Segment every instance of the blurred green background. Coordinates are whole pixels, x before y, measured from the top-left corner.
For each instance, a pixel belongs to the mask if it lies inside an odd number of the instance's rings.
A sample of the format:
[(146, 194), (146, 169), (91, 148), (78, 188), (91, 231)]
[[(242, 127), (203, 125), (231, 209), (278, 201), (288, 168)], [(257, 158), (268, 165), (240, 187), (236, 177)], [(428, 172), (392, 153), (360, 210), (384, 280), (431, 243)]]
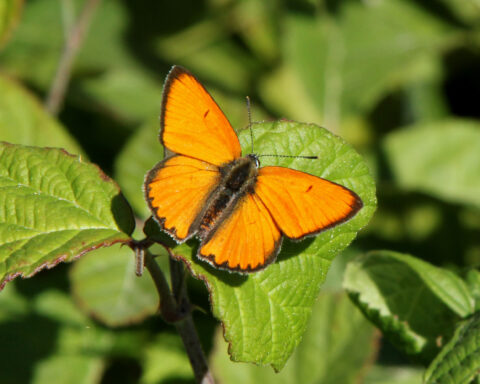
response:
[[(194, 315), (205, 348), (219, 382), (390, 383), (420, 383), (422, 368), (382, 339), (343, 295), (341, 288), (343, 266), (351, 257), (373, 249), (388, 249), (412, 254), (435, 264), (461, 271), (480, 265), (480, 2), (476, 0), (367, 0), (363, 1), (261, 0), (102, 0), (74, 64), (71, 81), (57, 122), (40, 107), (48, 94), (67, 35), (86, 0), (5, 0), (0, 9), (0, 140), (25, 144), (63, 147), (82, 153), (117, 180), (141, 221), (149, 216), (140, 191), (145, 171), (155, 164), (162, 150), (156, 141), (163, 80), (172, 64), (181, 64), (194, 73), (208, 88), (237, 130), (247, 126), (245, 95), (251, 96), (253, 120), (287, 119), (316, 123), (343, 137), (366, 157), (377, 182), (379, 206), (373, 220), (349, 249), (334, 262), (312, 318), (308, 335), (283, 372), (276, 376), (269, 369), (230, 363), (215, 320), (205, 312)], [(137, 313), (128, 313), (128, 304), (138, 296), (153, 295), (149, 281), (136, 288), (125, 288), (126, 274), (133, 266), (126, 250), (101, 251), (106, 263), (113, 253), (127, 253), (118, 266), (118, 285), (112, 287), (111, 307), (95, 308), (81, 284), (83, 273), (91, 277), (100, 266), (88, 266), (89, 255), (73, 265), (63, 265), (27, 280), (10, 282), (0, 296), (0, 383), (187, 383), (193, 380), (181, 343), (171, 328), (152, 315), (157, 299), (151, 296)], [(193, 301), (208, 312), (208, 294), (200, 282), (190, 281)]]

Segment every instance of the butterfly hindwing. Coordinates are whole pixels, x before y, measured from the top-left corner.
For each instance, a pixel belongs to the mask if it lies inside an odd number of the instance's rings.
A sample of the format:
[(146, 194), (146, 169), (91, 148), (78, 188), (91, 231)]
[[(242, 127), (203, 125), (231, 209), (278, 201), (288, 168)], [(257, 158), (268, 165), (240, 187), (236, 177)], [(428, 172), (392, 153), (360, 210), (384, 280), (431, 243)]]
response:
[(146, 199), (155, 217), (165, 231), (172, 235), (176, 240), (180, 242), (185, 240), (194, 234), (195, 230), (192, 225), (202, 210), (209, 196), (219, 183), (220, 173), (217, 166), (199, 160), (184, 156), (176, 155), (157, 164), (147, 175), (145, 183), (145, 193)]
[(300, 239), (308, 235), (315, 234), (341, 223), (354, 216), (363, 205), (361, 200), (355, 193), (340, 185), (324, 179), (302, 172), (288, 168), (275, 166), (260, 167), (255, 188), (255, 192), (265, 205), (283, 234), (292, 239)]
[(191, 73), (181, 67), (175, 66), (170, 72), (166, 80), (163, 93), (161, 117), (161, 128), (160, 139), (167, 149), (176, 153), (208, 162), (212, 164), (219, 165), (232, 161), (241, 156), (241, 148), (236, 133), (219, 107), (207, 91)]
[(280, 248), (282, 238), (280, 232), (268, 210), (256, 194), (246, 193), (238, 202), (234, 209), (208, 233), (202, 242), (197, 255), (200, 259), (205, 259), (215, 266), (220, 268), (242, 272), (250, 272), (263, 268), (274, 260)]

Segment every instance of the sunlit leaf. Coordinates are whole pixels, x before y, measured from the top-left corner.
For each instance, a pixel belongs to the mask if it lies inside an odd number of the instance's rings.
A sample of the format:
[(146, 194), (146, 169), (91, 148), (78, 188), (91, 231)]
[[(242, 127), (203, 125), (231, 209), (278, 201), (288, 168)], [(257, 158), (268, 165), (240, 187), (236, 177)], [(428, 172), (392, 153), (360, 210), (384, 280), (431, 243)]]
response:
[(93, 249), (115, 243), (128, 241), (134, 225), (131, 209), (121, 194), (117, 185), (94, 165), (84, 162), (80, 157), (71, 155), (62, 150), (28, 147), (2, 143), (0, 147), (0, 215), (2, 219), (0, 225), (0, 277), (1, 285), (17, 276), (30, 277), (44, 268), (50, 268), (62, 261), (70, 261)]
[(362, 310), (369, 319), (376, 324), (393, 343), (410, 354), (422, 353), (426, 356), (430, 356), (437, 351), (438, 344), (449, 336), (455, 321), (472, 313), (474, 309), (474, 301), (465, 283), (452, 272), (432, 265), (409, 255), (386, 251), (376, 251), (367, 254), (349, 263), (345, 275), (344, 286), (353, 300)]
[(285, 384), (293, 383), (332, 384), (340, 383), (344, 384), (357, 383), (367, 369), (372, 355), (376, 350), (374, 331), (373, 327), (349, 301), (345, 295), (328, 293), (320, 295), (313, 308), (313, 312), (302, 340), (290, 359), (280, 373), (275, 373), (270, 369), (249, 364), (231, 362), (228, 356), (227, 346), (220, 332), (217, 333), (215, 349), (211, 358), (212, 371), (219, 381), (232, 384), (241, 383)]

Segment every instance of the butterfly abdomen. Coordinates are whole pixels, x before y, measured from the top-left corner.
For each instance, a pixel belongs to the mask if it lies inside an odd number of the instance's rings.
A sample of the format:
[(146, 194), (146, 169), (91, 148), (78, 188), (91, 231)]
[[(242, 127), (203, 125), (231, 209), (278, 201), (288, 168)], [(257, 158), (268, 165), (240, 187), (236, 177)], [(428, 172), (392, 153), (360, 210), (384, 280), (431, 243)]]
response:
[(240, 158), (220, 167), (221, 181), (219, 187), (213, 192), (208, 200), (207, 208), (202, 215), (199, 228), (197, 235), (202, 238), (224, 217), (233, 210), (241, 197), (246, 193), (253, 190), (254, 185), (258, 171), (255, 161), (249, 157)]

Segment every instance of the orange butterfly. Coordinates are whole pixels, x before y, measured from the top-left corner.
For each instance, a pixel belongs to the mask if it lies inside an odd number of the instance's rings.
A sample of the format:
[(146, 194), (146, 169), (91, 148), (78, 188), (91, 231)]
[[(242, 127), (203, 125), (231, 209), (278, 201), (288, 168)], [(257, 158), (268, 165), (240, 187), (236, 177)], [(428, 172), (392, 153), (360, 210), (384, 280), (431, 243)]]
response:
[(310, 174), (279, 166), (259, 167), (258, 157), (253, 153), (241, 158), (241, 147), (237, 136), (224, 114), (208, 92), (190, 72), (178, 66), (174, 66), (167, 76), (163, 92), (160, 140), (166, 149), (175, 152), (156, 165), (146, 176), (145, 187), (146, 199), (160, 227), (180, 243), (195, 235), (201, 242), (196, 256), (219, 268), (244, 273), (259, 270), (274, 261), (280, 249), (283, 235), (291, 239), (298, 240), (317, 233), (346, 221), (355, 215), (363, 205), (358, 195), (345, 187)]

